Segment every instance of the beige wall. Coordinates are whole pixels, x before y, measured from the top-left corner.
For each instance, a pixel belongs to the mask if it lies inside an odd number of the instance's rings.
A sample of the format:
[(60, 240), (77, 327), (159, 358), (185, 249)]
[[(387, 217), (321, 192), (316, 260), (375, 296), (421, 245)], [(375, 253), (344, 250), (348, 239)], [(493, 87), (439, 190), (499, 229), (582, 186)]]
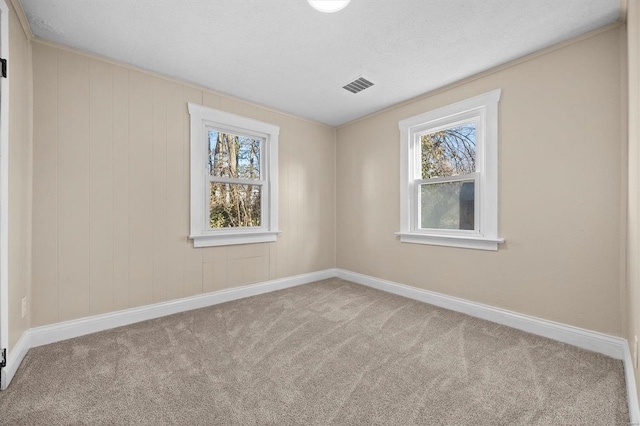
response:
[(22, 317), (21, 302), (22, 298), (29, 295), (31, 282), (31, 194), (32, 180), (31, 109), (31, 47), (11, 3), (7, 2), (9, 6), (9, 66), (8, 70), (9, 84), (9, 214), (9, 248), (8, 252), (9, 300), (9, 352), (29, 325), (29, 316)]
[[(337, 266), (341, 268), (522, 313), (615, 335), (622, 335), (621, 290), (624, 285), (624, 246), (620, 243), (625, 230), (622, 183), (626, 162), (621, 117), (621, 71), (620, 26), (589, 38), (516, 63), (429, 96), (393, 108), (339, 128), (337, 135)], [(499, 121), (499, 196), (500, 234), (507, 242), (495, 252), (400, 243), (394, 232), (399, 231), (399, 120), (498, 88), (502, 89)]]
[[(278, 278), (335, 267), (335, 130), (330, 127), (268, 110), (238, 100), (47, 44), (34, 41), (34, 197), (32, 327)], [(279, 219), (282, 233), (276, 243), (195, 249), (187, 237), (189, 229), (189, 119), (186, 102), (194, 102), (275, 124), (280, 126)]]
[[(624, 186), (626, 155), (621, 121), (622, 109), (621, 28), (616, 27), (469, 81), (344, 126), (335, 131), (329, 127), (268, 110), (241, 101), (42, 42), (34, 42), (34, 182), (32, 327), (335, 266), (536, 316), (616, 335), (623, 333), (625, 199)], [(500, 111), (500, 235), (508, 240), (497, 253), (399, 243), (393, 233), (399, 229), (399, 147), (398, 120), (497, 88), (503, 89)], [(186, 102), (196, 102), (280, 125), (280, 221), (283, 232), (277, 243), (194, 250), (188, 238), (188, 118)]]
[[(627, 291), (627, 311), (626, 324), (628, 341), (633, 357), (635, 336), (640, 335), (640, 118), (640, 2), (632, 0), (628, 2), (627, 19), (627, 30), (629, 107), (628, 148), (629, 152), (628, 197), (627, 267), (628, 286)], [(635, 367), (636, 385), (640, 384), (640, 377), (636, 363)]]

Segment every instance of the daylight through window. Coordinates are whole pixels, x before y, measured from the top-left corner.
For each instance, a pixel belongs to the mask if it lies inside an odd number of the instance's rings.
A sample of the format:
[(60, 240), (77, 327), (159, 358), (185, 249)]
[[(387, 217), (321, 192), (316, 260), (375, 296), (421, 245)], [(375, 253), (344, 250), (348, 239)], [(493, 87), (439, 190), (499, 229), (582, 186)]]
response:
[(191, 231), (190, 236), (196, 247), (275, 241), (278, 233), (277, 220), (277, 151), (279, 128), (270, 124), (190, 103), (189, 110), (191, 117)]
[(504, 241), (497, 236), (498, 164), (497, 148), (498, 130), (498, 105), (500, 90), (492, 92), (400, 121), (401, 145), (401, 229), (398, 233), (402, 242), (497, 250), (497, 244)]
[(257, 138), (247, 137), (210, 129), (208, 133), (209, 145), (208, 161), (209, 175), (209, 228), (214, 229), (244, 227), (260, 227), (262, 219), (262, 187), (264, 183), (261, 179), (261, 152), (263, 141)]
[(420, 191), (420, 219), (419, 223), (421, 229), (451, 229), (474, 230), (476, 222), (475, 218), (476, 144), (476, 122), (468, 122), (425, 134), (420, 136), (421, 160), (421, 173), (422, 179), (419, 183)]

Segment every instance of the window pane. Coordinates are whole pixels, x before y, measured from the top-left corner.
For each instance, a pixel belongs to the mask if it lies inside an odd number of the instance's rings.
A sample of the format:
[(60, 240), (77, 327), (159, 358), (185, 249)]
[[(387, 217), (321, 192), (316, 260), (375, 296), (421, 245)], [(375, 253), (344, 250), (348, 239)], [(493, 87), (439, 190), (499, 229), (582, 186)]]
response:
[(436, 177), (444, 177), (467, 174), (475, 172), (476, 148), (476, 126), (474, 122), (468, 123), (420, 136), (421, 146), (421, 151), (422, 179), (428, 179)]
[(209, 167), (211, 176), (253, 180), (260, 180), (260, 157), (262, 140), (258, 139), (235, 135), (214, 130), (208, 130), (209, 142)]
[(262, 187), (259, 185), (248, 185), (232, 184), (217, 182), (210, 182), (209, 227), (215, 229), (224, 228), (247, 227), (256, 227), (261, 225), (261, 191)]
[(474, 180), (469, 181), (463, 181), (427, 184), (422, 184), (420, 190), (421, 216), (420, 228), (474, 230), (474, 207), (475, 193)]

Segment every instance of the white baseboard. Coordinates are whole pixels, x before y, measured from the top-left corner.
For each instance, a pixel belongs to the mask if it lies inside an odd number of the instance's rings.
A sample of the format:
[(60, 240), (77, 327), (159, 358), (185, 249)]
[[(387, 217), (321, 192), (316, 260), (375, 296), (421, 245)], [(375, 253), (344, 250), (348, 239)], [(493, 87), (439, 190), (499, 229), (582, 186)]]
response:
[(476, 317), (569, 344), (578, 347), (600, 353), (623, 361), (630, 419), (630, 426), (640, 426), (640, 412), (633, 363), (631, 357), (628, 343), (626, 339), (542, 319), (474, 302), (373, 277), (336, 268), (336, 275), (340, 278), (384, 291)]
[(334, 277), (336, 272), (333, 268), (321, 271), (310, 273), (209, 293), (115, 312), (78, 319), (30, 329), (31, 348), (64, 340), (160, 317), (200, 308), (296, 286)]
[(26, 331), (9, 354), (6, 367), (2, 369), (2, 378), (0, 389), (6, 389), (27, 352), (31, 348), (134, 323), (283, 289), (334, 277), (337, 277), (363, 285), (476, 317), (600, 353), (623, 361), (624, 366), (631, 425), (640, 425), (640, 417), (633, 365), (627, 340), (498, 308), (365, 275), (340, 269), (325, 270), (191, 297), (161, 303), (34, 328)]
[(6, 389), (16, 372), (20, 364), (30, 348), (57, 342), (76, 337), (165, 316), (270, 292), (335, 277), (336, 273), (334, 269), (320, 271), (224, 290), (135, 308), (58, 323), (46, 326), (32, 328), (24, 332), (17, 344), (9, 352), (6, 367), (2, 369), (0, 390)]
[(625, 339), (620, 338), (526, 315), (474, 302), (381, 279), (340, 269), (336, 269), (337, 277), (381, 290), (472, 316), (573, 345), (585, 349), (601, 353), (619, 360), (623, 360)]
[(623, 360), (625, 376), (630, 422), (630, 426), (636, 426), (640, 425), (640, 409), (638, 403), (638, 398), (633, 363), (628, 343), (626, 339), (624, 342), (624, 355)]
[(30, 348), (30, 331), (26, 330), (22, 335), (16, 344), (11, 350), (7, 356), (6, 365), (1, 372), (0, 390), (5, 390), (13, 378), (21, 363)]

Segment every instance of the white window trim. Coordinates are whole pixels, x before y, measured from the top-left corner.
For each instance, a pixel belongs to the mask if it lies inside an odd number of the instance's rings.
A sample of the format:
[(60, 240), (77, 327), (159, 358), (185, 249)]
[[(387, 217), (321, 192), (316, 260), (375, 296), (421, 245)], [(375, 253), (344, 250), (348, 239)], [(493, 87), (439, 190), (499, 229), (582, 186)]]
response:
[[(498, 89), (493, 91), (418, 115), (399, 121), (401, 137), (401, 155), (400, 202), (401, 212), (400, 231), (396, 233), (400, 238), (401, 242), (497, 251), (498, 244), (504, 243), (504, 239), (498, 237), (498, 104), (502, 91)], [(480, 132), (476, 137), (482, 141), (476, 146), (476, 170), (478, 174), (476, 180), (479, 184), (476, 190), (479, 195), (476, 210), (478, 231), (418, 229), (417, 184), (420, 167), (420, 157), (417, 153), (419, 136), (442, 126), (449, 126), (455, 122), (478, 118)]]
[[(189, 102), (191, 154), (191, 188), (190, 237), (194, 242), (194, 247), (202, 247), (271, 242), (276, 242), (278, 231), (278, 148), (279, 126), (273, 125)], [(262, 152), (265, 167), (261, 172), (267, 174), (262, 187), (267, 190), (263, 194), (263, 222), (261, 227), (213, 230), (209, 228), (206, 208), (208, 175), (207, 161), (208, 145), (208, 128), (231, 131), (236, 131), (240, 134), (252, 135), (262, 138), (266, 146)]]

